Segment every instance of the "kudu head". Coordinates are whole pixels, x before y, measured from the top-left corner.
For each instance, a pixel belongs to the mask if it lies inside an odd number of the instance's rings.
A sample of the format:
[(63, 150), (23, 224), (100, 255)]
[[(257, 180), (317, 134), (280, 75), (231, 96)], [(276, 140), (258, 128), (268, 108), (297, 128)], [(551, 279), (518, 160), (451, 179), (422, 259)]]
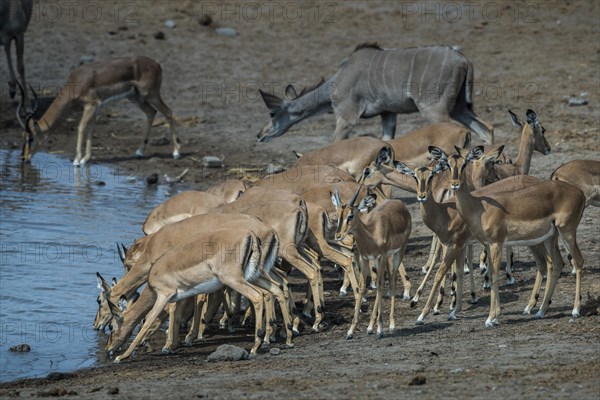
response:
[(295, 112), (290, 108), (291, 101), (299, 96), (292, 85), (287, 85), (285, 92), (287, 100), (273, 94), (267, 93), (259, 89), (259, 92), (264, 102), (270, 111), (270, 119), (263, 127), (257, 136), (258, 142), (267, 142), (274, 138), (281, 136), (294, 124), (298, 122), (305, 117), (303, 112)]
[(545, 137), (545, 129), (538, 121), (536, 113), (529, 108), (526, 113), (526, 123), (521, 120), (509, 109), (508, 111), (511, 117), (512, 123), (522, 129), (522, 137), (525, 133), (533, 142), (534, 150), (539, 152), (544, 155), (548, 155), (551, 151), (551, 147)]
[(34, 97), (34, 102), (33, 109), (29, 112), (23, 110), (23, 118), (22, 116), (23, 100), (25, 97), (25, 93), (23, 88), (17, 80), (17, 82), (21, 92), (21, 99), (17, 107), (16, 114), (17, 119), (23, 130), (22, 136), (23, 138), (22, 152), (21, 157), (23, 162), (30, 162), (33, 155), (37, 149), (36, 137), (40, 132), (40, 128), (37, 121), (32, 119), (38, 108), (38, 98), (36, 93), (31, 85), (30, 88)]

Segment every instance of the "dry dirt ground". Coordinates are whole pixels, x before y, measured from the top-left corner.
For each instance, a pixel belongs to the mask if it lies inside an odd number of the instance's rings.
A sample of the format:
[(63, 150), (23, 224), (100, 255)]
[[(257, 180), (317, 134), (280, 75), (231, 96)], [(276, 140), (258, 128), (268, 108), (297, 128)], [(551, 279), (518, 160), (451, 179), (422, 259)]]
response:
[[(518, 130), (512, 127), (506, 111), (509, 107), (522, 116), (529, 107), (536, 111), (552, 147), (551, 156), (534, 155), (532, 174), (547, 178), (554, 168), (573, 158), (598, 159), (600, 6), (596, 1), (454, 2), (245, 2), (121, 1), (111, 2), (38, 2), (26, 39), (27, 77), (44, 98), (51, 97), (84, 55), (100, 59), (135, 54), (151, 56), (163, 65), (163, 96), (176, 115), (183, 144), (182, 159), (173, 161), (169, 146), (151, 146), (141, 161), (133, 157), (144, 121), (143, 114), (126, 102), (110, 106), (101, 111), (94, 133), (94, 162), (115, 165), (130, 174), (145, 175), (154, 172), (176, 175), (188, 167), (187, 183), (201, 189), (224, 178), (262, 175), (268, 163), (287, 165), (295, 159), (289, 149), (307, 151), (329, 143), (335, 124), (333, 115), (325, 115), (303, 122), (269, 144), (254, 141), (268, 114), (256, 91), (259, 86), (281, 95), (288, 82), (303, 87), (331, 74), (358, 43), (375, 41), (386, 47), (407, 47), (441, 43), (460, 46), (476, 68), (475, 106), (479, 116), (495, 126), (497, 143), (505, 143), (510, 154), (517, 154)], [(326, 269), (328, 329), (317, 334), (308, 331), (295, 339), (295, 347), (275, 356), (263, 351), (255, 359), (233, 363), (207, 364), (206, 357), (221, 342), (250, 347), (252, 338), (248, 329), (228, 337), (214, 328), (208, 341), (178, 350), (177, 355), (140, 354), (122, 365), (107, 365), (75, 372), (58, 381), (26, 380), (0, 384), (0, 397), (65, 395), (81, 398), (106, 398), (111, 393), (120, 398), (259, 398), (287, 396), (310, 398), (414, 398), (598, 398), (600, 394), (600, 317), (595, 315), (571, 319), (575, 278), (564, 272), (545, 320), (521, 314), (533, 282), (534, 264), (526, 249), (520, 247), (516, 256), (516, 286), (501, 286), (503, 313), (499, 328), (484, 329), (489, 296), (481, 290), (479, 304), (465, 306), (459, 321), (447, 321), (447, 302), (439, 316), (431, 316), (423, 328), (413, 325), (420, 311), (401, 301), (397, 314), (398, 332), (379, 339), (366, 335), (363, 322), (354, 340), (344, 340), (353, 302), (338, 298), (339, 280)], [(598, 208), (588, 208), (579, 227), (579, 242), (585, 258), (583, 285), (584, 298), (600, 295)], [(414, 229), (405, 261), (414, 286), (428, 250), (429, 234), (409, 193), (395, 193), (411, 207)], [(2, 82), (0, 122), (2, 148), (20, 148), (20, 132), (14, 118), (15, 103), (8, 98), (7, 84)], [(74, 158), (76, 114), (48, 138), (43, 150)], [(425, 123), (418, 115), (399, 116), (398, 135)], [(199, 161), (205, 155), (224, 156), (226, 168), (218, 170), (203, 169)], [(361, 121), (355, 132), (359, 134), (379, 134), (379, 119)], [(214, 27), (234, 27), (240, 34), (234, 37), (218, 36)], [(570, 95), (583, 96), (590, 104), (571, 108), (567, 101)], [(213, 17), (211, 28), (198, 23), (204, 14)], [(301, 279), (294, 279), (294, 290), (301, 294), (305, 287)], [(156, 124), (155, 137), (168, 133), (165, 125)], [(5, 61), (0, 64), (2, 81), (7, 79)], [(175, 29), (164, 27), (167, 19), (175, 21)], [(164, 32), (164, 41), (154, 38), (158, 31)]]

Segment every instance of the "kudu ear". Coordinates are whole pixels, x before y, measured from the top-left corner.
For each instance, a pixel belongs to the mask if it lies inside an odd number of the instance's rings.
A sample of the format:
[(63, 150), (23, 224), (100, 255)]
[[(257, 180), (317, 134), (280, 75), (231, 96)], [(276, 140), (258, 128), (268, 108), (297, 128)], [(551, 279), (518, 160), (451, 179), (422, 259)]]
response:
[(527, 123), (533, 126), (535, 126), (539, 124), (536, 113), (533, 110), (529, 109), (528, 109), (526, 113), (526, 115)]
[(397, 171), (403, 174), (407, 175), (416, 176), (416, 174), (414, 170), (407, 166), (403, 163), (399, 161), (394, 161), (394, 166)]
[(297, 97), (298, 97), (297, 92), (293, 85), (289, 84), (286, 88), (285, 90), (285, 94), (286, 96), (289, 100), (294, 99)]
[(428, 146), (428, 149), (431, 159), (435, 161), (438, 160), (447, 160), (448, 158), (447, 154), (440, 148), (435, 146)]
[(517, 115), (515, 114), (509, 109), (508, 111), (511, 117), (511, 119), (514, 125), (519, 127), (522, 128), (523, 126), (523, 122), (519, 119)]
[(387, 146), (381, 149), (378, 153), (376, 160), (376, 166), (377, 168), (381, 166), (383, 164), (389, 164), (393, 159), (393, 151), (391, 147)]
[(100, 274), (97, 271), (96, 275), (98, 284), (97, 287), (100, 291), (106, 293), (110, 293), (111, 289), (111, 288)]
[(282, 102), (283, 104), (283, 99), (280, 98), (272, 94), (264, 92), (263, 91), (259, 89), (259, 92), (264, 102), (269, 109), (274, 110), (281, 108)]

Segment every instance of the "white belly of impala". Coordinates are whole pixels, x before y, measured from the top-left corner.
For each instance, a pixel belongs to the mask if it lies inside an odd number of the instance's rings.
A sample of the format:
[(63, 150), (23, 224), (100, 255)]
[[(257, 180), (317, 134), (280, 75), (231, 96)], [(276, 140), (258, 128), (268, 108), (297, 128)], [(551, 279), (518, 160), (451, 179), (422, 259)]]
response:
[(176, 295), (171, 301), (174, 302), (199, 294), (206, 294), (214, 292), (218, 290), (224, 286), (220, 280), (215, 277), (201, 283), (187, 290), (182, 290), (178, 289)]
[(543, 242), (552, 237), (556, 229), (554, 225), (551, 225), (550, 230), (545, 234), (539, 237), (526, 240), (522, 240), (506, 241), (503, 245), (510, 246), (530, 246), (539, 244)]

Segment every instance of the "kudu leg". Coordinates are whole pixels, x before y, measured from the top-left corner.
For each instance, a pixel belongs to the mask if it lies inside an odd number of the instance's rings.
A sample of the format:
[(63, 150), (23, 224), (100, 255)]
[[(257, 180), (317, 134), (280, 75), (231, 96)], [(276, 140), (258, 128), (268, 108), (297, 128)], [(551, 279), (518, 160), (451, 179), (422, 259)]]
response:
[[(10, 79), (8, 83), (9, 85), (9, 92), (11, 99), (15, 97), (16, 93), (16, 77), (13, 65), (12, 60), (10, 41), (4, 45), (4, 48), (7, 60), (9, 71)], [(25, 94), (24, 97), (27, 96), (27, 87), (23, 85)]]
[(397, 114), (389, 112), (385, 112), (380, 115), (381, 116), (383, 132), (382, 139), (385, 141), (394, 139), (396, 130)]

